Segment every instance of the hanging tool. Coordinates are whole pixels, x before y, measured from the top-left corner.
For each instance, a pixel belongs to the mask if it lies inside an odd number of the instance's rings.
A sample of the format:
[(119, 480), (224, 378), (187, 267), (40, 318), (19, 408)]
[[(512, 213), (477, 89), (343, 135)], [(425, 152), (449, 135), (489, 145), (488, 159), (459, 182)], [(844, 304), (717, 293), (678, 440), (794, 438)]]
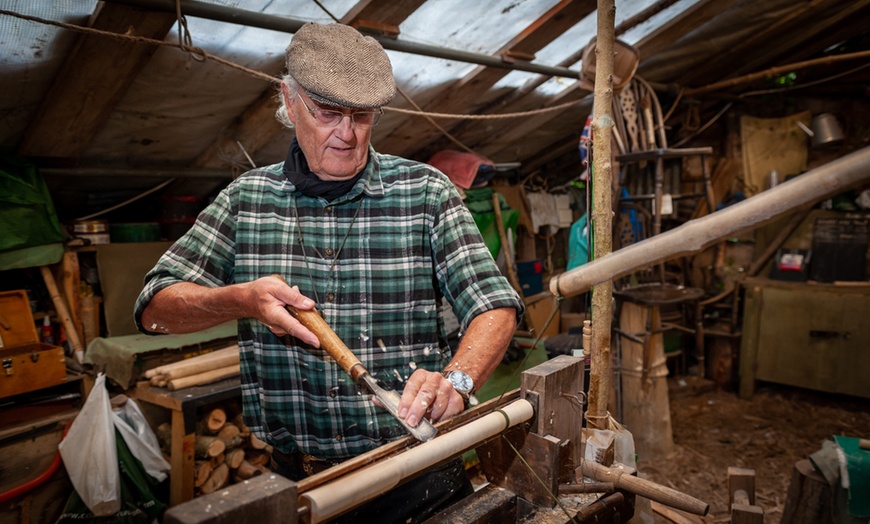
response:
[[(422, 419), (416, 427), (412, 427), (403, 419), (398, 416), (398, 407), (401, 396), (394, 390), (387, 389), (371, 376), (359, 360), (329, 326), (316, 310), (300, 310), (287, 304), (286, 310), (304, 326), (315, 334), (320, 342), (322, 347), (351, 377), (358, 384), (369, 390), (380, 402), (414, 437), (423, 442), (428, 441), (435, 437), (437, 431), (430, 421)], [(273, 275), (276, 277), (287, 283), (280, 275)]]

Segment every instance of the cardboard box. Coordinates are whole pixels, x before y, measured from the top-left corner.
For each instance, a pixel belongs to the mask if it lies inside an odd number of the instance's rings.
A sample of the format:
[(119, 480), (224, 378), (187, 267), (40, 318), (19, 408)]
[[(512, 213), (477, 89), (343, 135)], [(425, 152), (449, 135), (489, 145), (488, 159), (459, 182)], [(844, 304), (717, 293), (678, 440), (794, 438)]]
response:
[(22, 290), (0, 292), (0, 398), (37, 390), (63, 383), (66, 379), (66, 367), (63, 347), (40, 343), (26, 291)]

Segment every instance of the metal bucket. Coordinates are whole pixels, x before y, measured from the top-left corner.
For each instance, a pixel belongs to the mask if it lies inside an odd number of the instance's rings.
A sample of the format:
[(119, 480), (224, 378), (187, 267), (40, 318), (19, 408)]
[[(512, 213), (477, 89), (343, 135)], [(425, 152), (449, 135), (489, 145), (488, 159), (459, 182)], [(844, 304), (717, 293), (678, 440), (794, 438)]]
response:
[(813, 130), (812, 143), (812, 147), (819, 147), (839, 142), (844, 139), (844, 133), (839, 123), (834, 115), (827, 113), (822, 113), (814, 117), (812, 124), (812, 132)]
[(80, 238), (89, 240), (91, 245), (104, 244), (110, 243), (110, 237), (108, 221), (104, 220), (88, 220), (75, 222), (73, 226), (73, 235)]

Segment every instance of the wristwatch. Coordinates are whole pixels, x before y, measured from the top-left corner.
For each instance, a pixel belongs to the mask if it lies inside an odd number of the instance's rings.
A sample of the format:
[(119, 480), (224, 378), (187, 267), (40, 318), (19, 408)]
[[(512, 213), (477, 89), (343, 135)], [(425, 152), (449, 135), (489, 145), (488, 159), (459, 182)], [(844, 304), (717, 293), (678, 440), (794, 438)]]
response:
[(462, 371), (454, 370), (443, 372), (445, 377), (452, 385), (455, 390), (462, 396), (465, 401), (466, 405), (473, 405), (477, 403), (477, 400), (474, 396), (474, 384), (473, 380), (469, 375)]

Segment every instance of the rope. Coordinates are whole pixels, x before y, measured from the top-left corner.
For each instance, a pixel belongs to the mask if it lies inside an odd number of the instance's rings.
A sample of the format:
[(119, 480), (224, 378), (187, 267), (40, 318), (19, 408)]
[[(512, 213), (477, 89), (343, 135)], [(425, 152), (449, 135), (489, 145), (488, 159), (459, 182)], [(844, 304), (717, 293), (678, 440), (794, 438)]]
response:
[[(62, 22), (58, 22), (3, 9), (0, 9), (0, 15), (10, 16), (29, 21), (57, 27), (81, 33), (97, 35), (118, 40), (165, 47), (174, 47), (186, 52), (199, 61), (210, 60), (271, 83), (279, 82), (280, 78), (241, 65), (219, 57), (192, 45), (192, 39), (187, 28), (186, 22), (178, 9), (176, 14), (179, 19), (180, 28), (179, 43), (174, 43), (133, 35), (116, 33)], [(582, 103), (582, 99), (547, 108), (521, 112), (485, 115), (454, 114), (426, 112), (412, 103), (418, 109), (414, 110), (385, 106), (384, 110), (408, 115), (435, 118), (474, 120), (488, 120), (514, 118), (536, 115), (561, 110)], [(446, 131), (442, 131), (446, 136), (450, 138)], [(459, 145), (467, 150), (465, 146)]]

